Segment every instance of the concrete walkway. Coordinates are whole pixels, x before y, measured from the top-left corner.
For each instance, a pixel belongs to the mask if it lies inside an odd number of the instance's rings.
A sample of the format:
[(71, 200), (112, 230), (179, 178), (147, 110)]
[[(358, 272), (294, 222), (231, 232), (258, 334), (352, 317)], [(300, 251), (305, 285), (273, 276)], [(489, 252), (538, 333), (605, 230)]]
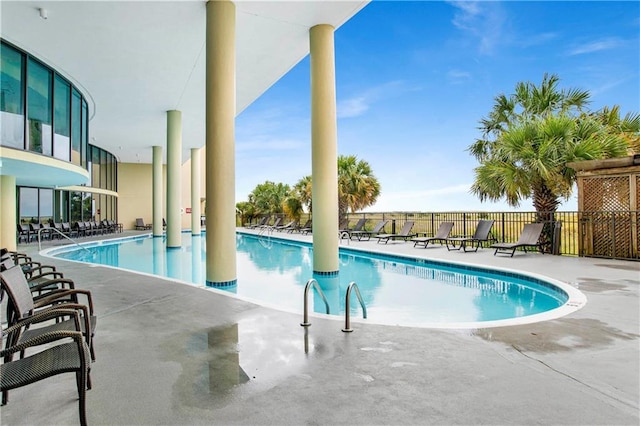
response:
[[(32, 254), (38, 260), (55, 265), (80, 287), (92, 290), (99, 320), (95, 343), (97, 359), (92, 368), (93, 389), (88, 392), (87, 413), (90, 425), (231, 424), (258, 425), (339, 425), (512, 424), (639, 425), (640, 386), (640, 262), (516, 253), (513, 258), (493, 256), (493, 250), (482, 249), (476, 253), (449, 252), (442, 246), (415, 250), (412, 243), (394, 242), (385, 245), (353, 241), (348, 246), (534, 272), (576, 285), (589, 298), (586, 306), (568, 316), (535, 324), (472, 330), (446, 330), (353, 323), (354, 333), (341, 333), (342, 320), (313, 316), (311, 328), (300, 327), (301, 315), (270, 309), (205, 289), (104, 267), (79, 264), (37, 256), (37, 244), (21, 245), (18, 250)], [(11, 392), (9, 404), (0, 409), (2, 425), (78, 424), (77, 397), (73, 375), (62, 375)], [(293, 236), (310, 241), (311, 237)]]

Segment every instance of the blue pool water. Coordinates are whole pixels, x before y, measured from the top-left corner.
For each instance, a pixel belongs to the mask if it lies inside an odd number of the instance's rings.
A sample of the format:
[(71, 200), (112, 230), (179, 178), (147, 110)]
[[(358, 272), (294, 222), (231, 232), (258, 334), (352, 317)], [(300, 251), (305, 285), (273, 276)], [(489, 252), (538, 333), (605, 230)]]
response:
[[(340, 257), (340, 274), (336, 277), (313, 277), (312, 248), (307, 244), (249, 235), (237, 234), (237, 286), (223, 289), (244, 299), (294, 312), (302, 312), (304, 285), (312, 277), (318, 281), (329, 302), (331, 314), (344, 316), (346, 287), (355, 280), (366, 305), (369, 322), (409, 325), (429, 323), (469, 323), (495, 321), (531, 316), (558, 308), (568, 300), (567, 293), (555, 286), (517, 273), (495, 272), (485, 269), (450, 265), (422, 260), (365, 253), (342, 247)], [(138, 238), (119, 243), (109, 242), (87, 245), (88, 250), (71, 247), (67, 249), (56, 249), (49, 254), (65, 259), (107, 265), (176, 279), (199, 285), (205, 284), (205, 239), (184, 233), (182, 248), (166, 250), (164, 238)], [(325, 313), (325, 305), (316, 293), (310, 297), (314, 312)], [(350, 312), (353, 318), (361, 317), (362, 312), (356, 298), (353, 294)]]

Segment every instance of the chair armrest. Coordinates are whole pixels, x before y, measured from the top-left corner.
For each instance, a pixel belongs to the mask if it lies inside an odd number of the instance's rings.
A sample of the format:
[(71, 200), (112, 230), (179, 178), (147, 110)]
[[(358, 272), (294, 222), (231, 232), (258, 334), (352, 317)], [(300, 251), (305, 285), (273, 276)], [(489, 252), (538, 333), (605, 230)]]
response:
[[(73, 280), (69, 279), (61, 278), (53, 278), (34, 284), (29, 283), (31, 292), (33, 293), (36, 292), (48, 290), (52, 291), (61, 290), (71, 290), (75, 289), (75, 285)], [(55, 289), (46, 289), (51, 286), (55, 285), (59, 288)], [(52, 274), (60, 274), (58, 271)], [(47, 276), (44, 273), (43, 276)]]
[(79, 315), (78, 311), (74, 309), (60, 308), (58, 307), (38, 312), (26, 318), (19, 321), (7, 328), (2, 330), (2, 336), (3, 338), (22, 329), (30, 325), (50, 320), (56, 318), (69, 317), (73, 317), (76, 324), (76, 329), (79, 333), (81, 329)]
[[(87, 305), (89, 309), (89, 314), (93, 315), (94, 310), (92, 297), (90, 290), (78, 289), (62, 289), (60, 290), (56, 290), (46, 293), (41, 296), (34, 298), (34, 308), (40, 308), (46, 306), (55, 305), (61, 303), (66, 303), (70, 300), (74, 303), (79, 303), (77, 296), (79, 294), (85, 295), (87, 299)], [(63, 298), (69, 298), (62, 301)]]

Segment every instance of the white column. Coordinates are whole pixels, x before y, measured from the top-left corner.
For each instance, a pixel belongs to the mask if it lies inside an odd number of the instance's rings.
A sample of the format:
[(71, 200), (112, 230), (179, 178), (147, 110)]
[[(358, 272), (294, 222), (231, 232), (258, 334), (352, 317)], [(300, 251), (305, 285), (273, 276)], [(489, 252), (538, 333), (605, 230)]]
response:
[(152, 159), (152, 222), (152, 232), (154, 237), (163, 237), (163, 232), (162, 220), (163, 218), (163, 169), (162, 146), (153, 146), (152, 151), (153, 156)]
[(337, 130), (334, 47), (334, 29), (331, 25), (322, 24), (310, 28), (311, 105), (312, 167), (313, 244), (313, 272), (326, 275), (337, 274), (339, 269), (338, 211)]
[(16, 197), (16, 180), (15, 176), (4, 175), (0, 175), (0, 247), (5, 248), (10, 251), (17, 251), (17, 242), (16, 238), (17, 232)]
[(235, 180), (235, 87), (235, 28), (236, 14), (235, 5), (230, 1), (207, 1), (206, 48), (206, 246), (207, 253), (206, 264), (206, 284), (212, 286), (231, 286), (236, 284)]
[(181, 180), (180, 171), (181, 167), (182, 131), (181, 112), (175, 110), (167, 111), (167, 204), (166, 208), (167, 212), (167, 248), (176, 248), (181, 246)]
[(196, 236), (201, 234), (201, 226), (200, 222), (201, 212), (200, 204), (201, 190), (201, 150), (198, 148), (192, 148), (191, 151), (191, 227), (192, 235)]

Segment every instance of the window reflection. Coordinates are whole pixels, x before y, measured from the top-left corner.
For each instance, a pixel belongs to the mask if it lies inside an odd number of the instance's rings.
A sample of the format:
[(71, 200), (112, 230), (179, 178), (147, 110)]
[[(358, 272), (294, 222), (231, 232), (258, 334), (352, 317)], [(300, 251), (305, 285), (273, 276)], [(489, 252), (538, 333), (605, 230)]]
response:
[(29, 150), (51, 156), (52, 152), (52, 131), (51, 127), (52, 115), (51, 105), (52, 77), (51, 71), (31, 58), (28, 63), (28, 75), (27, 79), (28, 89), (28, 103), (27, 107), (28, 115), (28, 134)]
[(0, 52), (0, 144), (6, 146), (17, 148), (24, 149), (24, 98), (22, 89), (24, 81), (23, 75), (24, 71), (24, 57), (21, 53), (3, 43)]
[(54, 148), (53, 153), (55, 157), (70, 162), (70, 84), (57, 75), (55, 79), (54, 92)]

